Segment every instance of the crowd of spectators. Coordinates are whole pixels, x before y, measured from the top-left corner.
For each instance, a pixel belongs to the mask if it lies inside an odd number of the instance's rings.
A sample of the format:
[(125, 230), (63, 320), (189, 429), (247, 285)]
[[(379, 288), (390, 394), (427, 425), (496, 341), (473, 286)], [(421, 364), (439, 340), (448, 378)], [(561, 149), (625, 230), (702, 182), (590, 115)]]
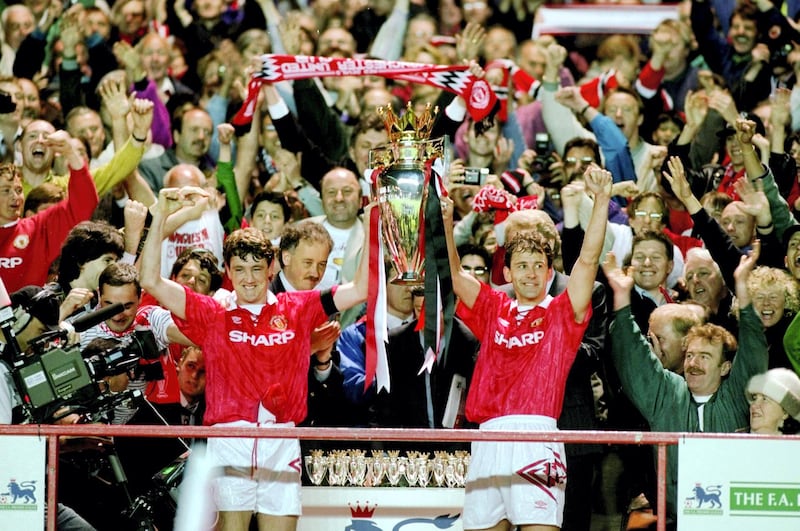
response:
[[(116, 423), (176, 423), (289, 422), (307, 426), (474, 427), (479, 420), (451, 413), (468, 395), (480, 348), (480, 318), (462, 308), (453, 323), (446, 358), (432, 366), (420, 342), (422, 291), (386, 282), (390, 393), (366, 381), (366, 284), (370, 151), (390, 141), (377, 107), (422, 114), (430, 103), (439, 109), (432, 136), (448, 136), (446, 183), (459, 270), (482, 283), (460, 280), (471, 305), (487, 286), (517, 298), (525, 290), (511, 279), (506, 245), (533, 231), (553, 255), (544, 284), (549, 298), (566, 292), (573, 268), (585, 274), (580, 245), (590, 243), (595, 197), (585, 180), (603, 167), (613, 180), (600, 262), (583, 336), (555, 413), (560, 429), (583, 429), (787, 433), (800, 421), (800, 120), (800, 29), (797, 2), (774, 0), (684, 0), (648, 34), (531, 35), (542, 0), (226, 0), (0, 1), (0, 277), (15, 307), (14, 339), (3, 336), (1, 374), (10, 371), (16, 342), (23, 352), (40, 335), (95, 309), (121, 302), (125, 310), (81, 334), (81, 349), (107, 349), (142, 330), (152, 330), (154, 354), (136, 368), (97, 382), (102, 392), (141, 390), (148, 405), (118, 404), (101, 420)], [(232, 123), (248, 96), (248, 83), (267, 53), (463, 65), (491, 84), (500, 102), (489, 118), (473, 120), (463, 98), (429, 85), (373, 76), (319, 77), (263, 84), (248, 129)], [(589, 530), (594, 512), (621, 515), (655, 506), (655, 475), (649, 448), (566, 445), (567, 478), (562, 529)], [(281, 383), (259, 389), (279, 372), (275, 367), (250, 371), (215, 334), (228, 313), (240, 325), (245, 308), (255, 323), (264, 303), (292, 310), (269, 321), (280, 336), (229, 332), (251, 350), (282, 345), (297, 358)], [(122, 461), (136, 471), (132, 494), (147, 490), (148, 477), (181, 453), (174, 445), (156, 445), (148, 460), (130, 444), (119, 444)], [(105, 528), (116, 506), (75, 506), (88, 522), (60, 505), (60, 529)], [(248, 509), (220, 500), (223, 529), (245, 529)], [(0, 385), (0, 420), (21, 421), (10, 387)], [(676, 518), (677, 453), (670, 449), (668, 518)], [(294, 506), (261, 504), (256, 513), (296, 515)], [(225, 378), (247, 380), (232, 400), (221, 382)], [(59, 411), (53, 422), (85, 422), (80, 412)], [(238, 415), (250, 387), (261, 407)], [(294, 521), (258, 517), (258, 526), (292, 526)], [(209, 401), (205, 399), (205, 358), (209, 359)], [(487, 182), (468, 183), (466, 174), (485, 175)], [(397, 272), (385, 261), (387, 282)], [(546, 382), (552, 374), (529, 374)]]

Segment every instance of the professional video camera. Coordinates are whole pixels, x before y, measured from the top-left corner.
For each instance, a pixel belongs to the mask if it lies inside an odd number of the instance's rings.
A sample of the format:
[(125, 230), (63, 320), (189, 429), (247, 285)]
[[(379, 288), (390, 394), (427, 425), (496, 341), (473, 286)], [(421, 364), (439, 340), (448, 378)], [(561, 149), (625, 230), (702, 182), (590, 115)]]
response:
[[(100, 415), (129, 400), (142, 398), (141, 391), (128, 391), (117, 393), (102, 391), (99, 385), (104, 377), (118, 375), (137, 369), (140, 359), (156, 359), (159, 354), (155, 339), (151, 331), (138, 331), (118, 341), (111, 347), (88, 356), (84, 355), (77, 344), (69, 344), (70, 331), (81, 332), (123, 311), (123, 304), (114, 304), (78, 318), (70, 324), (62, 323), (62, 328), (46, 333), (31, 341), (28, 350), (23, 353), (14, 340), (8, 342), (11, 347), (11, 356), (4, 360), (9, 365), (10, 371), (11, 388), (16, 390), (18, 403), (21, 407), (25, 423), (51, 423), (67, 414), (77, 412), (93, 420)], [(11, 334), (11, 323), (7, 320), (0, 324), (7, 337)]]

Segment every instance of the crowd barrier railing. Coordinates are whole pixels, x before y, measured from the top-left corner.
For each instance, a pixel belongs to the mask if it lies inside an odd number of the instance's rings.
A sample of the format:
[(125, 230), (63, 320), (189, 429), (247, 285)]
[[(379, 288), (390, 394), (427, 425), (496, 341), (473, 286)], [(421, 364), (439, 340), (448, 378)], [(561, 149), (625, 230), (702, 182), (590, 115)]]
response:
[[(252, 427), (160, 426), (86, 424), (82, 425), (0, 425), (0, 435), (21, 435), (47, 437), (47, 501), (49, 507), (56, 507), (60, 436), (81, 437), (94, 436), (192, 438), (225, 437), (286, 438), (320, 440), (469, 442), (474, 441), (554, 442), (634, 445), (649, 445), (657, 447), (657, 531), (666, 531), (666, 490), (667, 446), (678, 444), (681, 439), (690, 438), (739, 439), (747, 437), (785, 440), (789, 438), (800, 441), (800, 436), (767, 436), (744, 434), (616, 431), (566, 431), (536, 432), (386, 428), (280, 428), (263, 429)], [(52, 531), (56, 530), (56, 511), (51, 510), (47, 512), (46, 530)]]

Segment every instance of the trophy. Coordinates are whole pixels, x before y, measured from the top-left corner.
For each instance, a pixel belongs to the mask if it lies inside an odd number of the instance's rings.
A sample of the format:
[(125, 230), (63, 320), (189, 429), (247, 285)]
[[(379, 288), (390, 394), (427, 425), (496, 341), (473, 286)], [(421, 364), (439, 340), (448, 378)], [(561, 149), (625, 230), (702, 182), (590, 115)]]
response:
[(373, 177), (373, 199), (378, 201), (382, 225), (381, 235), (388, 256), (391, 260), (397, 273), (392, 283), (404, 285), (418, 285), (424, 283), (425, 255), (424, 243), (425, 209), (429, 191), (430, 179), (434, 178), (431, 166), (434, 160), (445, 156), (447, 145), (446, 137), (430, 140), (429, 136), (438, 108), (432, 110), (429, 103), (421, 114), (416, 113), (409, 102), (405, 113), (399, 118), (389, 105), (377, 109), (383, 119), (390, 136), (389, 144), (370, 150), (370, 166), (378, 177)]

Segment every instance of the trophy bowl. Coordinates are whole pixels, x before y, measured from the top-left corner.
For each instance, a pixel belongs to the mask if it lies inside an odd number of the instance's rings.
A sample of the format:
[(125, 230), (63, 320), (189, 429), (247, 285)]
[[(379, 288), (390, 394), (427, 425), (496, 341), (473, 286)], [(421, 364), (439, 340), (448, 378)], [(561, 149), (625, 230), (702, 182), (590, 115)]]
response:
[(379, 109), (390, 136), (390, 143), (371, 150), (369, 156), (370, 167), (378, 170), (372, 185), (373, 200), (378, 202), (382, 224), (381, 235), (387, 255), (391, 260), (397, 274), (390, 282), (402, 285), (418, 285), (424, 283), (425, 252), (424, 245), (425, 209), (429, 191), (430, 180), (435, 178), (431, 166), (434, 160), (447, 154), (447, 137), (429, 139), (436, 109), (431, 110), (430, 105), (420, 114), (413, 112), (410, 102), (405, 113), (399, 118), (389, 106)]
[(446, 142), (444, 138), (409, 142), (397, 142), (371, 151), (371, 159), (384, 169), (373, 184), (373, 199), (378, 201), (382, 225), (381, 236), (384, 243), (387, 256), (391, 259), (397, 273), (391, 283), (403, 285), (419, 285), (424, 283), (425, 258), (424, 237), (425, 210), (429, 192), (428, 179), (433, 178), (426, 169), (426, 160), (444, 152)]
[(377, 184), (376, 196), (378, 200), (382, 224), (381, 236), (386, 247), (386, 251), (395, 267), (397, 276), (391, 281), (396, 284), (409, 285), (423, 284), (424, 280), (424, 249), (420, 248), (422, 222), (427, 196), (424, 179), (424, 171), (414, 165), (398, 165), (391, 166), (382, 176)]

